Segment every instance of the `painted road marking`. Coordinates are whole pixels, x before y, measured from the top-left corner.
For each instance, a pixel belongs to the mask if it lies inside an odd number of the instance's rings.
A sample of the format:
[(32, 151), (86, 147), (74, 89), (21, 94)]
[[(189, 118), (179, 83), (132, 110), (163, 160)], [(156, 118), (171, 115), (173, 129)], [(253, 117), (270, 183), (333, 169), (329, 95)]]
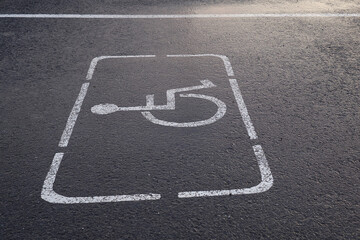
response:
[(80, 113), (82, 104), (86, 95), (89, 85), (89, 83), (83, 83), (79, 94), (77, 99), (76, 100), (71, 112), (68, 118), (67, 123), (62, 135), (59, 143), (59, 147), (67, 147), (70, 138), (75, 124), (79, 113)]
[(215, 54), (180, 54), (178, 55), (167, 55), (167, 57), (208, 57), (208, 56), (212, 57), (216, 57), (220, 58), (223, 62), (228, 76), (231, 77), (235, 76), (230, 62), (227, 56)]
[(154, 105), (154, 95), (146, 95), (146, 106), (124, 107), (118, 107), (117, 105), (108, 103), (104, 104), (100, 104), (96, 105), (91, 108), (92, 113), (102, 115), (109, 114), (120, 111), (141, 111), (142, 115), (148, 120), (153, 123), (159, 125), (173, 127), (196, 127), (211, 124), (221, 119), (225, 115), (226, 111), (226, 107), (225, 103), (218, 99), (214, 97), (204, 95), (196, 94), (180, 94), (180, 97), (189, 98), (198, 98), (207, 100), (212, 102), (217, 105), (218, 109), (214, 116), (206, 120), (191, 122), (182, 123), (172, 122), (160, 120), (153, 116), (149, 111), (160, 110), (176, 110), (176, 100), (175, 95), (176, 93), (203, 89), (216, 87), (217, 86), (208, 80), (201, 80), (201, 85), (189, 87), (172, 89), (166, 91), (167, 101), (167, 105)]
[(251, 194), (264, 192), (268, 190), (272, 187), (273, 183), (273, 177), (271, 172), (263, 150), (260, 144), (253, 146), (254, 153), (258, 162), (259, 167), (261, 175), (261, 182), (257, 185), (253, 187), (240, 189), (224, 190), (197, 191), (178, 192), (178, 197), (180, 198), (204, 197), (215, 196), (238, 195)]
[(54, 157), (50, 170), (47, 175), (42, 189), (41, 195), (42, 199), (43, 199), (51, 203), (73, 204), (78, 203), (88, 203), (111, 202), (133, 201), (148, 200), (156, 200), (161, 198), (161, 194), (151, 194), (153, 193), (145, 194), (122, 195), (106, 196), (82, 197), (66, 197), (57, 193), (53, 190), (53, 186), (55, 181), (57, 172), (60, 166), (64, 153), (56, 153)]
[(166, 14), (144, 15), (134, 15), (112, 14), (0, 14), (0, 18), (40, 18), (47, 19), (51, 18), (64, 19), (178, 19), (183, 18), (187, 19), (192, 18), (315, 18), (344, 17), (360, 17), (360, 13), (260, 13), (258, 14)]
[(97, 64), (100, 60), (109, 59), (113, 59), (130, 58), (150, 58), (157, 57), (154, 55), (128, 55), (124, 56), (104, 56), (96, 57), (92, 60), (89, 68), (87, 73), (86, 80), (91, 80)]
[(244, 101), (242, 96), (236, 79), (229, 79), (230, 84), (234, 94), (239, 110), (241, 114), (242, 118), (247, 130), (249, 136), (251, 140), (257, 139), (258, 138), (256, 132), (249, 115)]
[(204, 120), (192, 122), (179, 123), (177, 122), (171, 122), (157, 119), (156, 117), (152, 115), (149, 111), (141, 112), (144, 117), (151, 122), (158, 125), (173, 127), (197, 127), (211, 124), (221, 119), (225, 114), (227, 109), (225, 103), (215, 97), (197, 94), (180, 94), (180, 97), (193, 98), (198, 98), (208, 100), (216, 104), (218, 108), (217, 112), (211, 118)]
[[(41, 193), (41, 197), (45, 200), (52, 203), (72, 204), (79, 203), (89, 203), (112, 202), (151, 200), (157, 200), (161, 198), (160, 194), (151, 193), (143, 194), (121, 195), (83, 197), (67, 197), (55, 192), (53, 188), (59, 167), (64, 156), (64, 152), (57, 152), (54, 156), (50, 169), (45, 179)], [(265, 192), (271, 188), (274, 180), (264, 152), (261, 145), (253, 145), (254, 154), (258, 164), (261, 176), (261, 182), (255, 186), (248, 188), (225, 190), (197, 191), (186, 191), (177, 193), (179, 198), (208, 197), (215, 196), (251, 194)], [(66, 125), (59, 144), (60, 147), (67, 147), (74, 127), (88, 88), (97, 64), (100, 60), (122, 58), (138, 58), (157, 57), (154, 55), (133, 55), (129, 56), (102, 56), (94, 58), (91, 62), (89, 68), (86, 78), (87, 82), (82, 85), (80, 92), (71, 111)], [(236, 102), (251, 141), (257, 139), (257, 135), (254, 127), (252, 123), (238, 85), (237, 81), (234, 77), (234, 73), (230, 61), (226, 56), (214, 54), (187, 54), (183, 55), (167, 55), (167, 57), (215, 57), (219, 58), (223, 61)], [(217, 113), (211, 118), (203, 121), (216, 121), (222, 117), (226, 111), (226, 106), (223, 102), (216, 98), (209, 96), (197, 94), (180, 94), (180, 97), (189, 97), (202, 98), (214, 102), (218, 107)], [(156, 118), (146, 110), (143, 114), (145, 118), (154, 123), (166, 126), (170, 126), (178, 123), (173, 123), (160, 120)], [(174, 107), (175, 105), (174, 94), (177, 90), (175, 89), (169, 93), (170, 101), (171, 108), (174, 100)], [(154, 100), (153, 95), (148, 95), (146, 99), (149, 106), (153, 107)], [(202, 80), (203, 86), (213, 87), (210, 81)], [(191, 90), (198, 89), (199, 85), (198, 86), (180, 89)], [(180, 123), (189, 125), (189, 123)]]
[(175, 94), (181, 92), (210, 88), (217, 87), (211, 81), (207, 80), (201, 80), (201, 85), (189, 87), (173, 89), (167, 90), (166, 94), (167, 98), (167, 105), (154, 105), (154, 95), (146, 95), (146, 106), (124, 107), (118, 107), (117, 105), (108, 103), (104, 104), (99, 104), (92, 107), (91, 111), (96, 114), (108, 114), (113, 113), (119, 111), (141, 111), (164, 110), (175, 110)]

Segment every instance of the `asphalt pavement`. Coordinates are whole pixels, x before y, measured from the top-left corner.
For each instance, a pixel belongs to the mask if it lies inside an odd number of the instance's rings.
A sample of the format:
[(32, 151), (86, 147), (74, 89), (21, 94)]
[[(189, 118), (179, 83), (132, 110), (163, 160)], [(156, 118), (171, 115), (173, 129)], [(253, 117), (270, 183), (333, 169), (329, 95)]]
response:
[[(0, 125), (1, 173), (0, 190), (1, 208), (0, 233), (2, 239), (360, 239), (360, 47), (360, 5), (355, 1), (299, 1), (250, 2), (218, 1), (157, 1), (150, 3), (143, 1), (74, 2), (57, 4), (53, 2), (3, 1), (0, 5)], [(2, 14), (125, 14), (129, 17), (105, 18), (1, 17)], [(316, 13), (324, 16), (280, 16), (289, 13), (303, 14)], [(251, 16), (218, 17), (217, 14), (256, 14)], [(260, 16), (268, 13), (280, 14), (272, 17)], [(357, 16), (336, 16), (336, 14), (357, 14)], [(175, 18), (170, 14), (183, 14)], [(198, 19), (199, 14), (209, 14)]]

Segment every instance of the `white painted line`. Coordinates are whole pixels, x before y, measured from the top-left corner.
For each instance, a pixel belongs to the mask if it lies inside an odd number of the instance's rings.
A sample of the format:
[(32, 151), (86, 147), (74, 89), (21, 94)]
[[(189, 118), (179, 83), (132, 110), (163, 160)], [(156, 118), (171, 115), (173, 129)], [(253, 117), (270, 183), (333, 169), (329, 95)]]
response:
[(261, 192), (269, 190), (273, 184), (273, 177), (267, 160), (265, 156), (265, 154), (261, 146), (262, 145), (254, 145), (253, 148), (256, 158), (258, 162), (259, 167), (261, 174), (262, 185), (258, 187), (261, 187)]
[(79, 94), (72, 109), (70, 114), (65, 128), (62, 135), (58, 146), (61, 147), (67, 147), (70, 138), (76, 121), (79, 113), (81, 109), (82, 104), (87, 92), (89, 85), (89, 83), (83, 83)]
[(109, 59), (129, 58), (145, 58), (156, 57), (156, 55), (126, 55), (124, 56), (102, 56), (96, 57), (93, 59), (92, 60), (89, 68), (87, 73), (86, 80), (91, 80), (96, 66), (97, 64), (100, 60)]
[(259, 167), (261, 174), (261, 182), (257, 185), (253, 187), (240, 189), (222, 190), (199, 191), (195, 191), (179, 192), (178, 195), (179, 198), (208, 197), (211, 196), (224, 196), (235, 195), (254, 194), (264, 192), (268, 190), (272, 187), (273, 183), (273, 177), (266, 158), (261, 145), (254, 145), (253, 148)]
[(216, 111), (215, 115), (208, 119), (200, 121), (192, 122), (179, 123), (175, 122), (170, 122), (158, 119), (154, 116), (149, 111), (141, 112), (144, 117), (148, 120), (155, 124), (162, 125), (162, 126), (179, 127), (197, 127), (211, 124), (219, 120), (225, 115), (226, 111), (226, 107), (225, 103), (215, 97), (197, 94), (180, 94), (180, 97), (188, 97), (204, 99), (208, 100), (216, 104), (218, 108), (217, 113)]
[(227, 56), (223, 55), (213, 54), (180, 54), (178, 55), (167, 55), (167, 57), (207, 57), (205, 56), (217, 57), (221, 59), (222, 59), (223, 62), (228, 76), (231, 77), (235, 76), (230, 62)]
[(55, 153), (50, 169), (45, 179), (42, 190), (41, 194), (41, 198), (51, 203), (73, 204), (78, 203), (89, 203), (112, 202), (134, 201), (149, 200), (156, 200), (161, 198), (161, 194), (155, 194), (151, 193), (145, 194), (121, 195), (104, 196), (82, 197), (68, 197), (61, 195), (57, 193), (53, 190), (53, 186), (56, 178), (56, 175), (60, 166), (64, 153)]
[(360, 17), (360, 13), (260, 13), (258, 14), (165, 14), (145, 15), (141, 15), (105, 14), (0, 14), (0, 18), (41, 18), (46, 19), (50, 18), (63, 19), (178, 19), (183, 18), (187, 19), (194, 18), (311, 18), (315, 17), (318, 18), (341, 17)]
[(251, 140), (257, 139), (258, 138), (254, 127), (251, 120), (246, 106), (242, 96), (236, 79), (229, 79), (230, 84), (234, 94), (238, 107), (242, 117), (242, 119), (245, 125), (249, 136)]

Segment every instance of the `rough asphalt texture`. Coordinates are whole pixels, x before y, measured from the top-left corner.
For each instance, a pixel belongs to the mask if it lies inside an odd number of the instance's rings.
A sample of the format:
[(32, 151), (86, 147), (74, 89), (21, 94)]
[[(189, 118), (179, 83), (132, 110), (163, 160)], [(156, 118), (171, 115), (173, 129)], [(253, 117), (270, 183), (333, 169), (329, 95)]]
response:
[[(0, 234), (3, 239), (360, 239), (360, 209), (360, 136), (360, 18), (317, 18), (247, 19), (125, 19), (121, 20), (57, 19), (0, 19), (0, 91), (1, 205)], [(106, 116), (93, 115), (89, 110), (93, 105), (110, 101), (125, 106), (144, 104), (145, 94), (154, 94), (158, 104), (164, 103), (166, 89), (197, 85), (201, 79), (211, 79), (218, 87), (197, 92), (218, 97), (228, 105), (228, 111), (222, 120), (205, 127), (180, 129), (158, 126), (147, 121), (138, 113), (118, 113)], [(257, 185), (260, 177), (249, 140), (234, 101), (221, 60), (210, 58), (178, 59), (167, 60), (165, 54), (187, 54), (208, 53), (221, 54), (229, 57), (245, 101), (259, 137), (257, 142), (263, 146), (274, 178), (274, 185), (268, 192), (252, 195), (181, 199), (177, 198), (177, 192), (184, 190), (202, 190), (239, 188)], [(5, 1), (0, 4), (0, 13), (151, 13), (187, 13), (190, 5), (160, 1), (148, 6), (141, 2), (117, 4), (111, 1), (106, 5), (80, 2), (75, 6)], [(48, 203), (40, 198), (40, 192), (54, 154), (61, 151), (66, 153), (55, 183), (55, 190), (69, 196), (88, 196), (156, 192), (162, 194), (162, 199), (155, 201), (62, 205)], [(92, 81), (68, 148), (60, 150), (58, 143), (68, 117), (93, 58), (102, 55), (133, 55), (154, 54), (160, 57), (153, 60), (109, 60), (100, 65)], [(179, 99), (179, 111), (155, 113), (158, 118), (176, 121), (198, 120), (209, 117), (217, 110), (212, 104), (202, 100)]]

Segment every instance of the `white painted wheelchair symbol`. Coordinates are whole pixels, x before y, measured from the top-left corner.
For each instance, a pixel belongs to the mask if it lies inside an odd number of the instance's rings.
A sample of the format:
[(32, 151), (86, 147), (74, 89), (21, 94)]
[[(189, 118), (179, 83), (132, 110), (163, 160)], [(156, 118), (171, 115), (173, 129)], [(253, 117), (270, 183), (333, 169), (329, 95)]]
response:
[[(107, 59), (149, 58), (155, 58), (157, 55), (127, 55), (125, 56), (103, 56), (95, 57), (91, 62), (87, 73), (86, 80), (82, 85), (69, 116), (58, 145), (63, 150), (55, 153), (49, 170), (44, 181), (41, 193), (41, 198), (50, 203), (65, 204), (99, 203), (112, 202), (155, 200), (161, 199), (161, 194), (157, 193), (145, 193), (129, 194), (94, 196), (65, 196), (60, 194), (54, 190), (54, 185), (62, 160), (66, 154), (65, 150), (68, 146), (76, 122), (95, 70), (98, 62)], [(188, 94), (179, 94), (180, 97), (189, 98), (198, 98), (207, 100), (216, 104), (218, 109), (214, 116), (206, 120), (194, 122), (177, 123), (160, 120), (153, 116), (149, 111), (162, 110), (175, 110), (175, 93), (216, 87), (210, 80), (201, 80), (202, 85), (183, 88), (173, 89), (167, 90), (167, 105), (154, 105), (154, 95), (146, 95), (146, 106), (128, 107), (119, 107), (114, 104), (100, 104), (92, 107), (91, 111), (96, 114), (108, 114), (120, 111), (141, 111), (142, 115), (148, 120), (154, 123), (166, 126), (181, 127), (193, 127), (205, 125), (213, 123), (222, 118), (225, 114), (227, 109), (225, 103), (214, 97), (205, 95), (186, 93)], [(189, 198), (256, 194), (265, 192), (271, 188), (274, 180), (264, 152), (261, 145), (254, 142), (252, 148), (259, 167), (261, 180), (257, 185), (242, 188), (194, 191), (185, 190), (178, 193), (178, 198)], [(237, 81), (234, 77), (234, 73), (229, 60), (226, 56), (213, 54), (186, 54), (184, 55), (166, 55), (166, 57), (171, 58), (215, 57), (221, 59), (225, 67), (226, 73), (246, 130), (251, 141), (258, 141), (258, 137), (249, 115)]]
[(226, 111), (226, 104), (222, 101), (214, 97), (205, 95), (197, 94), (179, 94), (180, 97), (187, 98), (198, 98), (207, 100), (212, 102), (217, 105), (218, 108), (216, 113), (208, 119), (199, 121), (178, 123), (179, 122), (171, 122), (163, 120), (158, 119), (149, 111), (158, 110), (176, 110), (175, 95), (176, 93), (185, 92), (195, 90), (217, 87), (211, 81), (207, 80), (201, 80), (201, 85), (189, 87), (172, 89), (166, 91), (167, 101), (167, 105), (154, 105), (154, 95), (146, 95), (146, 106), (124, 107), (120, 107), (114, 104), (109, 103), (96, 105), (91, 108), (92, 113), (101, 115), (108, 114), (120, 111), (141, 111), (142, 114), (146, 119), (155, 124), (166, 126), (177, 127), (196, 127), (211, 124), (219, 120), (225, 115)]

